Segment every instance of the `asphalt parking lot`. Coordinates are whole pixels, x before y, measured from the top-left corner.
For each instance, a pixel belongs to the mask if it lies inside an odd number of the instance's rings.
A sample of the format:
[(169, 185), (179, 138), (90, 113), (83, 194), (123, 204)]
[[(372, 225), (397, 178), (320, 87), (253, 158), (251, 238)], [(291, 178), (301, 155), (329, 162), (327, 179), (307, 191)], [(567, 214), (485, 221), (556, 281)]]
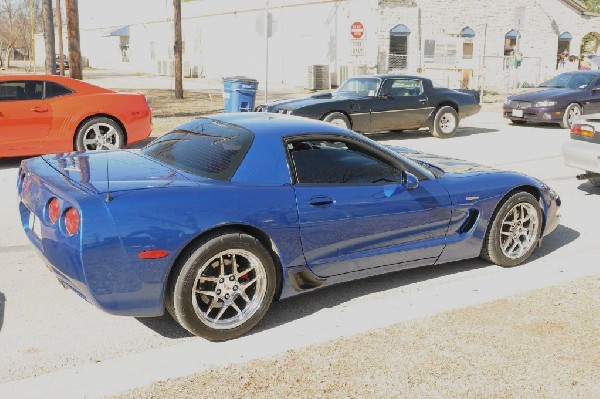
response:
[(165, 378), (278, 354), (285, 351), (378, 329), (454, 309), (459, 309), (600, 273), (596, 266), (600, 248), (597, 243), (597, 228), (600, 224), (600, 189), (574, 179), (579, 171), (563, 166), (561, 147), (568, 139), (568, 131), (552, 126), (512, 126), (501, 118), (499, 105), (486, 105), (480, 114), (462, 121), (457, 137), (446, 140), (435, 139), (425, 131), (373, 134), (369, 136), (379, 141), (526, 173), (543, 180), (558, 192), (563, 201), (561, 225), (525, 265), (515, 269), (503, 269), (480, 260), (461, 261), (439, 267), (418, 269), (334, 287), (277, 303), (256, 330), (241, 339), (215, 344), (191, 336), (168, 317), (143, 319), (110, 316), (94, 308), (69, 291), (63, 289), (30, 246), (21, 230), (18, 218), (15, 182), (19, 160), (0, 160), (0, 216), (3, 221), (3, 233), (0, 238), (0, 354), (0, 398), (18, 392), (20, 397), (48, 397), (48, 387), (53, 385), (52, 394), (62, 397), (97, 397), (111, 394), (161, 378)]

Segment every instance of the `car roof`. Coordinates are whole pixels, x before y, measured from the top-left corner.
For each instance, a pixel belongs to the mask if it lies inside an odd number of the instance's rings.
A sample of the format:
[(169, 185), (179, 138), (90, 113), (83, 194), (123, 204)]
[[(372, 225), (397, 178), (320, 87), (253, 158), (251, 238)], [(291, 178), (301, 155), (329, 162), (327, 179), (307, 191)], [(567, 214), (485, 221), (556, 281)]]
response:
[(416, 75), (394, 74), (378, 74), (374, 75), (370, 75), (358, 76), (354, 78), (378, 78), (382, 79), (399, 78), (407, 78), (422, 79), (431, 80), (427, 78), (422, 76)]
[(40, 74), (41, 75), (33, 74), (10, 74), (6, 75), (0, 75), (0, 82), (13, 81), (46, 81), (58, 83), (82, 94), (93, 93), (97, 93), (114, 92), (111, 90), (107, 89), (79, 80), (68, 77), (58, 75)]
[(236, 125), (246, 129), (252, 132), (256, 135), (267, 136), (272, 136), (278, 138), (296, 135), (317, 133), (332, 134), (339, 134), (349, 136), (359, 136), (356, 133), (333, 124), (296, 116), (264, 112), (240, 112), (238, 113), (224, 113), (206, 116), (207, 118)]

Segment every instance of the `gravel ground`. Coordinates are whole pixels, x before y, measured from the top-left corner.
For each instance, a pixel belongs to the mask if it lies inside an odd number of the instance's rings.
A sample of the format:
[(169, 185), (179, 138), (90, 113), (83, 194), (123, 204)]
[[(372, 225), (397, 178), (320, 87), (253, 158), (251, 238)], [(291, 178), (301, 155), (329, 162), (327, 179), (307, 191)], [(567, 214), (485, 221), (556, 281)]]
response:
[(274, 358), (254, 361), (184, 378), (165, 381), (119, 395), (113, 398), (193, 398), (204, 397), (243, 398), (529, 398), (600, 398), (600, 275), (476, 306), (436, 315), (425, 319), (398, 324), (390, 327), (297, 350), (292, 350)]

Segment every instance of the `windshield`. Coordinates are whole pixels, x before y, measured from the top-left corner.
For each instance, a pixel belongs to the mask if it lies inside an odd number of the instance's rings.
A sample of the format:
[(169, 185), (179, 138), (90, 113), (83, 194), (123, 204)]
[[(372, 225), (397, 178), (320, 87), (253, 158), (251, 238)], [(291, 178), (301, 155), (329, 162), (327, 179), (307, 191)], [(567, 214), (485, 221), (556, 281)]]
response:
[(587, 87), (596, 76), (591, 74), (573, 73), (563, 73), (551, 79), (546, 82), (541, 84), (540, 87), (555, 88), (583, 89)]
[(372, 96), (376, 96), (381, 80), (378, 78), (351, 78), (345, 82), (338, 88), (337, 93), (339, 95), (355, 95)]
[(181, 125), (174, 130), (157, 139), (141, 150), (142, 153), (161, 162), (183, 171), (204, 177), (221, 180), (229, 180), (234, 174), (247, 152), (253, 140), (253, 133), (239, 126), (207, 118), (199, 118)]

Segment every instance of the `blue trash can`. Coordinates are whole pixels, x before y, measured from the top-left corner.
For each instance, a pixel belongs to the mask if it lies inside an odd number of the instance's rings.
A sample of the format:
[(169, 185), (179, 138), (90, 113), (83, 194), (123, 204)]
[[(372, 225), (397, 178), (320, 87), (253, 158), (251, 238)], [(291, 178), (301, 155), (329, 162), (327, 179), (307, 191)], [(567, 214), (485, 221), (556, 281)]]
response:
[(258, 86), (258, 80), (240, 76), (233, 77), (223, 78), (223, 88), (224, 112), (251, 112), (254, 108), (256, 94)]

